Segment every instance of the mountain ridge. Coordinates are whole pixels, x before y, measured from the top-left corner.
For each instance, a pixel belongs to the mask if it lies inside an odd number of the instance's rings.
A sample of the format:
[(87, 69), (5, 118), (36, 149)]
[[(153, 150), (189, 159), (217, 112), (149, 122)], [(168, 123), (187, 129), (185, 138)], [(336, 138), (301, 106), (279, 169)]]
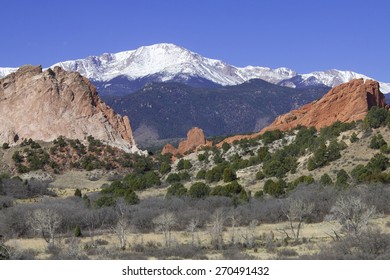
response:
[[(139, 89), (148, 82), (164, 82), (169, 81), (186, 83), (193, 86), (190, 79), (203, 79), (218, 85), (236, 85), (252, 79), (262, 79), (278, 85), (295, 88), (320, 85), (331, 87), (358, 78), (373, 79), (367, 76), (350, 71), (345, 71), (334, 69), (322, 71), (317, 71), (305, 74), (300, 74), (288, 68), (284, 67), (273, 69), (268, 67), (256, 66), (237, 67), (220, 60), (208, 58), (179, 46), (166, 43), (154, 44), (156, 45), (144, 46), (132, 50), (115, 53), (105, 53), (99, 56), (90, 56), (86, 58), (59, 62), (50, 67), (58, 66), (68, 71), (77, 71), (97, 84), (100, 93), (105, 94), (107, 88), (112, 86), (111, 80), (120, 77), (126, 78), (130, 82), (144, 80), (139, 86), (127, 86), (123, 89), (129, 93)], [(390, 83), (380, 82), (382, 92), (390, 93)], [(16, 69), (8, 68), (0, 68), (0, 78)]]
[(259, 79), (249, 81), (239, 85), (210, 89), (195, 88), (190, 86), (178, 83), (151, 83), (139, 91), (123, 96), (102, 96), (103, 100), (119, 114), (130, 116), (136, 142), (140, 144), (152, 139), (157, 140), (173, 138), (181, 138), (191, 128), (195, 126), (202, 128), (207, 136), (226, 135), (257, 132), (272, 121), (277, 115), (285, 113), (302, 105), (317, 99), (327, 92), (331, 88), (325, 87), (316, 87), (300, 89), (281, 87)]
[(297, 109), (291, 110), (290, 112), (277, 116), (273, 122), (256, 133), (249, 135), (236, 135), (227, 138), (216, 145), (220, 148), (223, 143), (232, 143), (237, 140), (248, 139), (252, 139), (258, 137), (266, 132), (278, 130), (283, 131), (289, 131), (301, 126), (308, 127), (313, 127), (318, 130), (324, 127), (329, 126), (337, 122), (347, 123), (364, 119), (368, 112), (373, 107), (390, 109), (386, 103), (385, 96), (381, 93), (378, 81), (359, 79), (355, 79), (349, 82), (344, 83), (333, 88), (321, 98), (306, 104)]

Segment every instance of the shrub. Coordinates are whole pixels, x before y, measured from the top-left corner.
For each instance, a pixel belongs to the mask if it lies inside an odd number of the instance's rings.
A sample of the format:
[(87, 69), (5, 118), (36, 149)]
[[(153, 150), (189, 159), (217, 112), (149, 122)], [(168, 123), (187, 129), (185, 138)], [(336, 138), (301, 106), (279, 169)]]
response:
[(15, 151), (12, 157), (12, 159), (13, 159), (15, 163), (19, 163), (23, 162), (23, 156), (19, 154), (21, 153), (19, 151)]
[(79, 225), (76, 225), (74, 232), (74, 236), (77, 237), (82, 237), (82, 234), (81, 229)]
[(386, 156), (381, 153), (377, 153), (379, 154), (374, 155), (373, 159), (372, 157), (371, 159), (367, 165), (367, 166), (373, 173), (382, 171), (386, 170), (389, 166), (389, 160)]
[(264, 194), (265, 193), (261, 190), (256, 192), (255, 191), (254, 197), (257, 198), (263, 198)]
[(171, 165), (169, 163), (163, 162), (160, 167), (160, 170), (159, 170), (161, 174), (166, 174), (170, 172), (171, 170)]
[(124, 200), (127, 204), (131, 205), (138, 204), (139, 202), (139, 198), (135, 192), (135, 191), (131, 189), (127, 189), (124, 196)]
[(354, 131), (350, 137), (350, 142), (353, 143), (357, 142), (359, 139), (357, 136), (357, 135)]
[(347, 172), (343, 169), (342, 169), (338, 171), (335, 184), (340, 187), (348, 187), (348, 182), (350, 179), (350, 178)]
[(287, 186), (285, 181), (281, 179), (277, 181), (276, 182), (270, 179), (265, 182), (263, 190), (264, 190), (264, 193), (266, 193), (276, 197), (278, 197), (284, 194), (286, 186)]
[(355, 127), (356, 126), (356, 122), (346, 123), (339, 121), (337, 121), (331, 125), (327, 127), (322, 128), (320, 132), (320, 137), (325, 140), (327, 140), (338, 137), (339, 136), (341, 132), (347, 131)]
[(181, 182), (182, 181), (186, 181), (190, 180), (191, 176), (188, 172), (184, 171), (186, 172), (180, 172), (179, 174)]
[(63, 136), (59, 136), (58, 138), (53, 141), (54, 144), (59, 146), (62, 147), (62, 148), (67, 146), (67, 143), (64, 137)]
[(223, 174), (223, 178), (224, 182), (231, 182), (237, 179), (237, 177), (236, 173), (232, 168), (228, 167), (224, 169)]
[(210, 191), (210, 187), (205, 184), (201, 182), (197, 182), (192, 185), (191, 186), (188, 192), (188, 193), (192, 198), (196, 198), (201, 199), (199, 198), (204, 198), (209, 195)]
[(115, 205), (116, 202), (112, 196), (104, 195), (98, 198), (98, 199), (94, 201), (94, 206), (98, 208), (106, 207), (110, 207)]
[(284, 176), (286, 174), (287, 170), (282, 162), (275, 159), (272, 159), (264, 163), (263, 167), (263, 171), (266, 176), (269, 177), (276, 177), (280, 178)]
[(179, 174), (175, 173), (171, 173), (171, 175), (170, 173), (166, 179), (166, 182), (171, 183), (169, 184), (176, 182), (180, 182), (181, 179)]
[(308, 170), (310, 171), (320, 167), (322, 167), (329, 163), (329, 162), (334, 161), (340, 158), (341, 157), (340, 150), (342, 149), (342, 145), (338, 144), (336, 140), (332, 140), (327, 148), (323, 142), (315, 152), (314, 150), (313, 156), (309, 158), (308, 165)]
[(223, 162), (223, 160), (222, 156), (218, 153), (215, 154), (213, 159), (215, 164), (219, 164)]
[(388, 119), (389, 115), (388, 110), (384, 108), (379, 108), (375, 106), (368, 111), (364, 121), (367, 126), (371, 128), (377, 128), (385, 124)]
[(263, 162), (269, 160), (271, 157), (271, 155), (267, 147), (260, 147), (257, 152), (257, 155), (260, 161)]
[(321, 176), (320, 180), (320, 184), (323, 186), (326, 186), (333, 185), (333, 182), (330, 176), (326, 173), (325, 173)]
[(232, 197), (232, 196), (240, 194), (241, 191), (244, 190), (240, 184), (236, 181), (226, 185), (220, 186), (222, 185), (217, 186), (211, 190), (210, 194), (213, 195), (219, 196), (223, 196)]
[(184, 186), (183, 184), (179, 183), (174, 183), (174, 184), (170, 186), (167, 190), (167, 192), (166, 197), (177, 196), (185, 196), (187, 194), (187, 190)]
[(77, 188), (74, 193), (74, 196), (81, 197), (82, 197), (82, 195), (81, 190)]
[(206, 156), (205, 153), (200, 154), (198, 156), (198, 160), (201, 161), (202, 161), (206, 160)]
[(261, 180), (265, 178), (265, 174), (261, 171), (259, 171), (255, 174), (257, 175), (255, 175), (257, 180)]
[(191, 168), (192, 166), (191, 162), (189, 160), (181, 159), (180, 159), (177, 165), (177, 170), (180, 170), (178, 171), (185, 169), (183, 170), (187, 170)]
[(297, 251), (293, 249), (284, 248), (277, 251), (277, 255), (279, 259), (287, 259), (293, 257), (297, 257), (298, 255)]
[(384, 140), (382, 135), (380, 134), (376, 134), (378, 135), (375, 135), (371, 138), (369, 147), (372, 149), (380, 149), (382, 146), (387, 145), (386, 141)]
[(3, 142), (2, 148), (5, 150), (10, 148), (9, 144), (5, 142), (4, 144)]
[(276, 140), (281, 139), (283, 137), (283, 133), (279, 130), (275, 130), (271, 131), (267, 131), (263, 134), (261, 138), (263, 139), (264, 144), (269, 144)]
[(222, 144), (222, 148), (224, 152), (227, 152), (230, 148), (231, 147), (230, 144), (229, 144), (225, 142)]
[(198, 172), (196, 176), (196, 179), (199, 179), (197, 180), (201, 179), (205, 179), (206, 173), (207, 172), (203, 169), (199, 171)]
[(314, 183), (314, 178), (310, 176), (303, 175), (292, 181), (294, 182), (289, 183), (289, 189), (294, 188), (301, 184), (309, 185), (310, 184)]

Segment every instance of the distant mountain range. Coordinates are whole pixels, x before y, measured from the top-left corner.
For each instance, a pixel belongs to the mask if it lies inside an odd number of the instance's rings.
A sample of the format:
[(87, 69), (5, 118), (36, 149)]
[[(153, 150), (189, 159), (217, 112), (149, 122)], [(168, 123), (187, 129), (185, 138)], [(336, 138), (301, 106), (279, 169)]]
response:
[(202, 128), (207, 136), (236, 134), (256, 132), (266, 126), (277, 116), (317, 99), (321, 98), (330, 88), (321, 86), (301, 88), (289, 88), (275, 85), (259, 79), (255, 79), (238, 85), (206, 89), (193, 87), (179, 83), (168, 82), (164, 83), (150, 83), (140, 90), (125, 96), (106, 95), (102, 97), (105, 102), (117, 112), (122, 115), (127, 115), (130, 119), (136, 143), (145, 148), (160, 142), (157, 140), (184, 137), (189, 129), (195, 126)]
[[(331, 87), (358, 78), (370, 79), (369, 77), (349, 71), (330, 70), (301, 74), (287, 68), (270, 69), (272, 68), (249, 66), (240, 68), (218, 60), (207, 58), (183, 48), (172, 44), (158, 44), (139, 48), (135, 50), (89, 57), (82, 59), (57, 63), (51, 67), (58, 66), (68, 71), (76, 71), (89, 78), (96, 87), (102, 99), (117, 112), (130, 118), (136, 142), (145, 147), (159, 143), (160, 140), (184, 137), (189, 129), (195, 126), (202, 128), (207, 136), (236, 134), (257, 132), (267, 125), (277, 116), (322, 97)], [(0, 68), (0, 77), (17, 70), (12, 68)], [(390, 93), (390, 84), (380, 83), (381, 92)]]
[[(86, 58), (56, 63), (52, 66), (59, 66), (68, 71), (77, 71), (92, 81), (98, 88), (100, 95), (124, 95), (140, 89), (145, 85), (151, 82), (177, 82), (196, 87), (214, 87), (240, 84), (252, 79), (261, 79), (271, 83), (287, 87), (298, 88), (317, 86), (333, 87), (356, 78), (373, 79), (364, 75), (349, 71), (342, 71), (334, 69), (325, 71), (318, 71), (306, 74), (300, 74), (290, 69), (282, 67), (274, 69), (258, 66), (236, 67), (219, 60), (207, 58), (181, 47), (171, 44), (162, 43), (138, 48), (138, 49), (111, 54), (107, 53), (99, 56), (90, 56)], [(390, 83), (379, 82), (383, 93), (390, 93)], [(0, 78), (16, 70), (12, 68), (0, 68)]]

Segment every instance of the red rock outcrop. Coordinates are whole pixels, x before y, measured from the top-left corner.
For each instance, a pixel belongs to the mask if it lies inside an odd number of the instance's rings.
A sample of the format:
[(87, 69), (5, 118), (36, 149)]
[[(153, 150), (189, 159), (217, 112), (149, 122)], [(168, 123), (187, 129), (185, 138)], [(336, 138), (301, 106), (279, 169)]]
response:
[(370, 80), (356, 79), (346, 83), (342, 84), (336, 87), (331, 90), (319, 100), (305, 105), (299, 109), (290, 112), (284, 115), (277, 117), (272, 124), (260, 131), (260, 133), (271, 130), (279, 129), (283, 131), (289, 130), (300, 125), (308, 127), (314, 126), (317, 130), (330, 125), (337, 121), (346, 122), (350, 122), (364, 119), (369, 109), (374, 106), (385, 108), (385, 96), (380, 91), (378, 82)]
[(342, 84), (332, 89), (320, 99), (311, 103), (305, 105), (298, 109), (277, 117), (272, 124), (266, 127), (259, 132), (251, 135), (238, 135), (225, 139), (216, 146), (221, 146), (223, 142), (231, 143), (237, 140), (254, 138), (266, 132), (278, 129), (282, 131), (286, 131), (294, 128), (298, 126), (315, 127), (317, 130), (330, 125), (337, 121), (346, 122), (350, 122), (364, 119), (369, 109), (374, 106), (385, 108), (386, 107), (384, 94), (380, 91), (378, 82), (371, 80), (356, 79), (346, 83)]
[(166, 154), (171, 153), (169, 154), (175, 155), (179, 152), (178, 151), (172, 144), (165, 144), (163, 148), (161, 154)]
[(66, 72), (59, 67), (42, 71), (41, 66), (35, 66), (27, 65), (0, 80), (0, 110), (1, 114), (0, 131), (0, 143), (16, 143), (27, 138), (31, 138), (35, 140), (52, 141), (61, 135), (71, 139), (85, 139), (89, 134), (111, 145), (130, 151), (137, 151), (128, 117), (123, 117), (117, 114), (100, 99), (95, 88), (88, 79), (83, 77), (78, 72)]
[(187, 139), (179, 143), (178, 147), (177, 149), (170, 144), (166, 144), (163, 148), (161, 153), (164, 154), (170, 153), (173, 155), (181, 154), (182, 155), (189, 151), (193, 150), (197, 150), (198, 148), (206, 146), (210, 146), (212, 145), (211, 141), (207, 141), (204, 134), (203, 130), (197, 127), (193, 127), (192, 129), (188, 131), (187, 135)]

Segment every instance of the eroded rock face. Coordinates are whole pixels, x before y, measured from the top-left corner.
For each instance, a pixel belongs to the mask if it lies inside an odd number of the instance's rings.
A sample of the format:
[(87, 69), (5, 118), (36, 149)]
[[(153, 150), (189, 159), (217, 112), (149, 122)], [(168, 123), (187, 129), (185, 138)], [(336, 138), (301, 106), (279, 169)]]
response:
[(206, 146), (211, 146), (211, 141), (207, 141), (204, 134), (203, 130), (199, 128), (195, 127), (188, 131), (187, 135), (187, 139), (179, 143), (179, 145), (177, 149), (170, 144), (166, 144), (163, 148), (162, 153), (163, 154), (171, 153), (173, 155), (182, 154), (182, 155), (192, 150), (196, 150), (201, 147)]
[(133, 152), (137, 151), (128, 117), (123, 117), (117, 114), (100, 99), (94, 86), (77, 72), (67, 72), (58, 67), (42, 72), (41, 66), (33, 66), (29, 65), (21, 67), (17, 72), (11, 74), (0, 80), (0, 110), (1, 114), (0, 131), (0, 143), (6, 142), (11, 144), (16, 143), (28, 138), (45, 141), (51, 141), (62, 135), (67, 138), (74, 139), (85, 139), (89, 134), (111, 145)]
[(336, 87), (331, 90), (319, 100), (308, 104), (298, 109), (276, 118), (272, 124), (260, 131), (260, 133), (271, 130), (279, 129), (283, 131), (289, 130), (300, 125), (308, 127), (314, 126), (317, 130), (330, 125), (337, 121), (346, 122), (350, 122), (364, 119), (369, 109), (374, 106), (383, 108), (386, 106), (384, 94), (379, 91), (379, 83), (371, 80), (356, 79), (346, 83), (342, 84)]
[(347, 83), (342, 84), (332, 89), (320, 99), (305, 105), (298, 109), (277, 117), (272, 124), (266, 127), (259, 132), (251, 135), (238, 135), (225, 139), (216, 146), (221, 146), (224, 142), (231, 143), (237, 140), (254, 138), (266, 132), (278, 129), (282, 131), (290, 130), (298, 126), (315, 127), (317, 130), (330, 125), (337, 121), (346, 122), (350, 122), (364, 119), (369, 109), (374, 106), (384, 108), (388, 106), (385, 103), (385, 98), (379, 87), (379, 83), (372, 80), (355, 79)]

